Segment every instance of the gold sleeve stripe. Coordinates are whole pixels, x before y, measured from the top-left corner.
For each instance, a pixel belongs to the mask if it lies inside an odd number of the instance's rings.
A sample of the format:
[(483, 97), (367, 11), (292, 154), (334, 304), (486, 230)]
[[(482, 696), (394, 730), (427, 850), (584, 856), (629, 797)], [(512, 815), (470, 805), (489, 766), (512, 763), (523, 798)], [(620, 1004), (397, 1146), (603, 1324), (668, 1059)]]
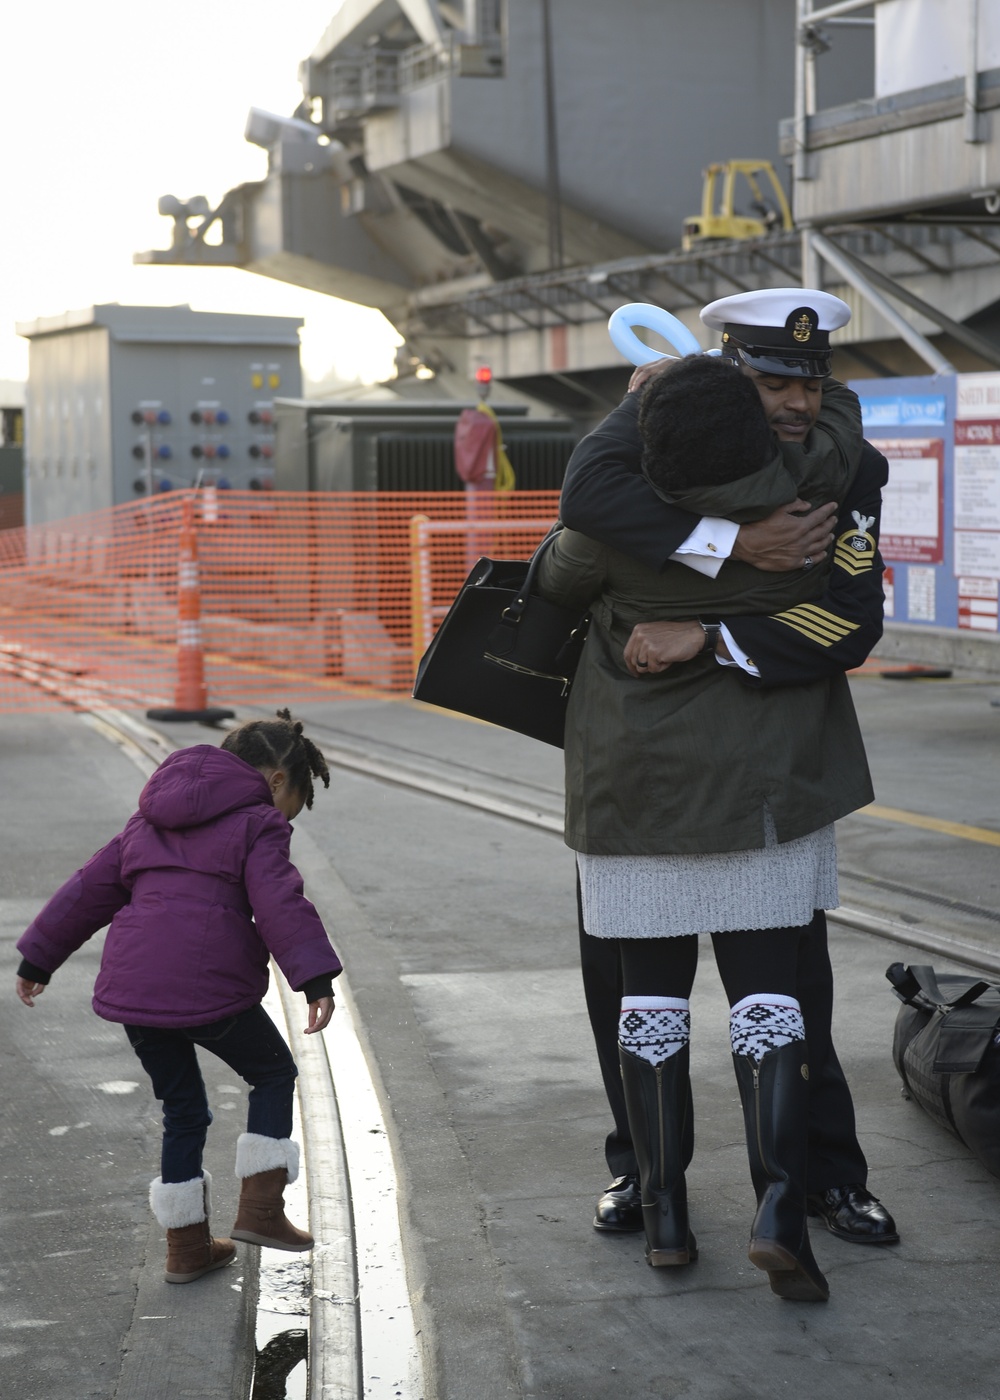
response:
[(834, 563), (853, 576), (870, 571), (874, 564), (874, 554), (870, 551), (859, 554), (839, 544), (834, 552)]
[(811, 640), (823, 646), (828, 647), (842, 640), (852, 632), (858, 629), (859, 624), (848, 621), (816, 605), (804, 604), (777, 615), (775, 619), (789, 626)]
[(803, 635), (813, 642), (825, 647), (830, 647), (837, 641), (842, 640), (842, 637), (832, 636), (819, 631), (810, 625), (778, 614), (777, 619)]
[(858, 630), (859, 624), (850, 621), (841, 616), (821, 607), (817, 604), (802, 604), (791, 610), (790, 614), (798, 614), (814, 618), (818, 622), (822, 622), (846, 635), (853, 630)]
[[(849, 530), (837, 540), (833, 558), (834, 563), (852, 576), (871, 571), (874, 566), (876, 547), (874, 537), (866, 530)], [(868, 523), (872, 523), (872, 518), (868, 518)]]

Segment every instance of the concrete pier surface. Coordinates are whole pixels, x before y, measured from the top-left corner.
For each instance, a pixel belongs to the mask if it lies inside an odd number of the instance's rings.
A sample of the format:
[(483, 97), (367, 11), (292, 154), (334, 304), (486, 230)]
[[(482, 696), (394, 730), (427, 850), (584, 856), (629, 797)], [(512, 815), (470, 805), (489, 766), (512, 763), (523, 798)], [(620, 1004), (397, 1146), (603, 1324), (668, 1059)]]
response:
[[(686, 1270), (649, 1270), (639, 1236), (607, 1237), (591, 1230), (594, 1201), (608, 1179), (602, 1144), (610, 1125), (584, 1010), (577, 958), (572, 855), (553, 831), (430, 794), (428, 786), (490, 795), (550, 820), (561, 812), (561, 754), (517, 736), (413, 705), (360, 697), (304, 709), (308, 729), (322, 746), (357, 758), (296, 822), (292, 851), (346, 966), (349, 991), (395, 1153), (406, 1264), (423, 1353), (426, 1400), (646, 1400), (750, 1400), (787, 1394), (822, 1400), (929, 1399), (958, 1388), (968, 1400), (996, 1394), (996, 1260), (1000, 1254), (1000, 1188), (963, 1146), (902, 1097), (890, 1050), (897, 1005), (883, 976), (890, 962), (958, 963), (832, 922), (831, 943), (837, 982), (835, 1040), (853, 1090), (872, 1187), (896, 1216), (902, 1243), (881, 1249), (842, 1243), (813, 1221), (813, 1247), (832, 1288), (828, 1305), (782, 1303), (744, 1256), (753, 1205), (721, 988), (706, 946), (692, 1001), (696, 1149), (688, 1186), (701, 1258)], [(0, 737), (6, 792), (0, 926), (8, 967), (8, 1011), (0, 1021), (2, 1263), (0, 1267), (0, 1393), (27, 1400), (248, 1396), (253, 1354), (253, 1259), (180, 1289), (162, 1282), (162, 1234), (150, 1218), (145, 1195), (158, 1167), (158, 1110), (122, 1032), (89, 1012), (99, 941), (69, 960), (31, 1012), (13, 999), (14, 939), (44, 900), (133, 811), (143, 776), (120, 750), (71, 714), (4, 717)], [(957, 674), (951, 681), (901, 682), (867, 674), (853, 682), (876, 783), (876, 808), (839, 824), (843, 903), (921, 937), (945, 937), (994, 961), (1000, 951), (1000, 718), (998, 681)], [(236, 1198), (232, 1145), (243, 1124), (243, 1089), (205, 1057), (215, 1120), (208, 1143), (219, 1233), (229, 1227)], [(219, 742), (218, 731), (158, 725), (171, 743)], [(365, 1394), (418, 1399), (365, 1372)], [(365, 758), (425, 787), (367, 776)]]

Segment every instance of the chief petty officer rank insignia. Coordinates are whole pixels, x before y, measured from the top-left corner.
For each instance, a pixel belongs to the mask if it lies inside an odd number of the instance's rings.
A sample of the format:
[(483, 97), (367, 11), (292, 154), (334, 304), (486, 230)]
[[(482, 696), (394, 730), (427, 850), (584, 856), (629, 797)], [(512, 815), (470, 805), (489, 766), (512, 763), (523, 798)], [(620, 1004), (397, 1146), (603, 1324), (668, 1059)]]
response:
[(847, 531), (837, 539), (834, 552), (834, 563), (853, 576), (872, 570), (876, 549), (875, 539), (870, 532), (870, 527), (874, 524), (875, 518), (855, 511), (851, 513), (855, 523), (855, 528)]
[(805, 344), (809, 342), (818, 324), (816, 314), (811, 308), (803, 308), (792, 312), (787, 319), (785, 328), (790, 329), (794, 341), (800, 344)]

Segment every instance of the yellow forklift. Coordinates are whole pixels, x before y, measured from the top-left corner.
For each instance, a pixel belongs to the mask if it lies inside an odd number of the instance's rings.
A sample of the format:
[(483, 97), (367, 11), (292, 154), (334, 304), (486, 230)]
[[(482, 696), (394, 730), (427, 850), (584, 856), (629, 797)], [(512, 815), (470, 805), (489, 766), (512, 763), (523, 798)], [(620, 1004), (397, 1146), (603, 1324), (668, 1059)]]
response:
[[(793, 221), (787, 198), (771, 162), (764, 160), (737, 159), (710, 165), (704, 170), (702, 214), (684, 219), (682, 247), (687, 252), (706, 242), (761, 237), (772, 231), (793, 229)], [(749, 188), (751, 216), (735, 212), (737, 178), (742, 176)], [(721, 192), (716, 206), (716, 193), (721, 181)]]

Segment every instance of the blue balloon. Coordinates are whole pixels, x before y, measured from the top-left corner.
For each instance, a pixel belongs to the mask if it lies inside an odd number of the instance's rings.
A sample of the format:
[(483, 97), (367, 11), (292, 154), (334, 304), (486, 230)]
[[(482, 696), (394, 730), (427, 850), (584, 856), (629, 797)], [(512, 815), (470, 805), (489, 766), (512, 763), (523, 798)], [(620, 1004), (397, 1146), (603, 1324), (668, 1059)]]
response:
[(609, 318), (608, 329), (612, 342), (623, 356), (637, 366), (659, 359), (671, 357), (646, 345), (638, 338), (633, 329), (636, 325), (657, 332), (682, 355), (702, 353), (702, 347), (691, 331), (675, 316), (654, 304), (632, 303), (617, 309)]

